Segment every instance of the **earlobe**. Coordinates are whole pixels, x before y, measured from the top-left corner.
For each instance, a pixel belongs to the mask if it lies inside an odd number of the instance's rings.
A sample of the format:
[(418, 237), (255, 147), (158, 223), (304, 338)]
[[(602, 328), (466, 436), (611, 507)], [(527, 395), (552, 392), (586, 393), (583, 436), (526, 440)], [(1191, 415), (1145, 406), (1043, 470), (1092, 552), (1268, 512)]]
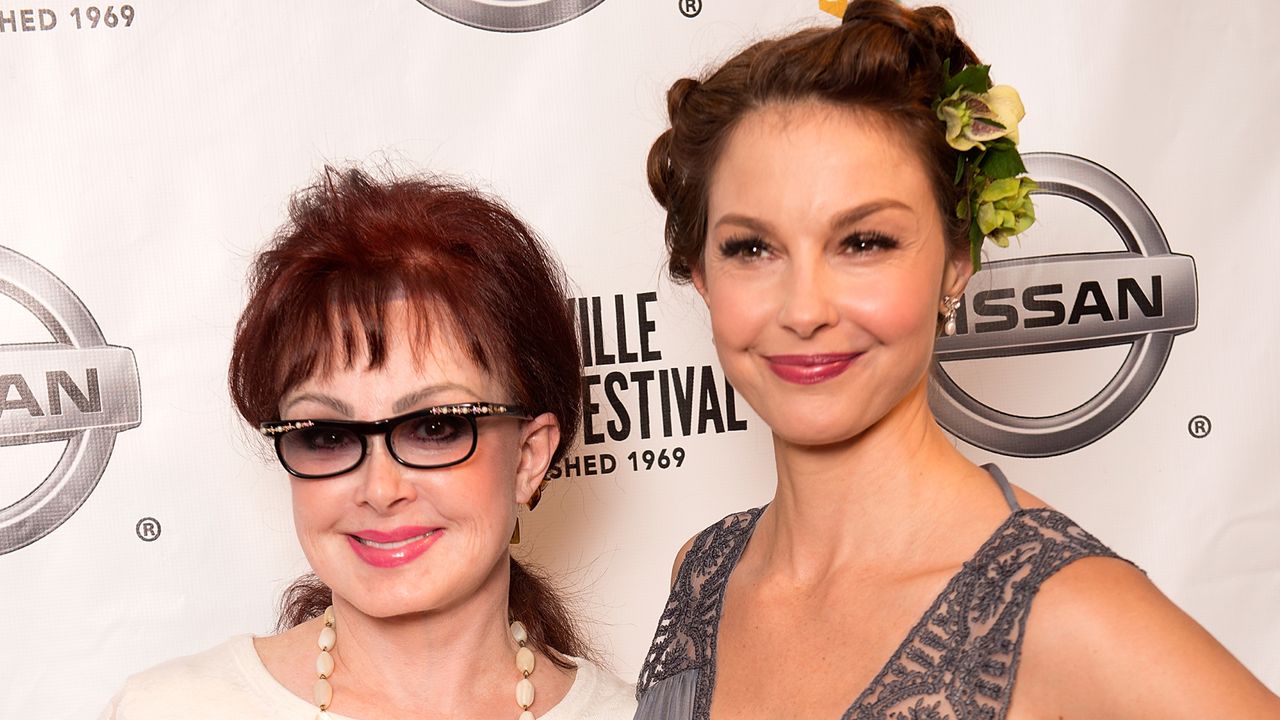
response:
[(972, 263), (967, 253), (954, 253), (947, 263), (944, 271), (943, 286), (943, 294), (958, 298), (962, 297), (965, 289), (974, 272)]
[(560, 441), (561, 436), (559, 422), (552, 413), (544, 413), (527, 422), (523, 432), (519, 463), (516, 474), (516, 501), (521, 504), (529, 504), (539, 491), (550, 466), (551, 460)]

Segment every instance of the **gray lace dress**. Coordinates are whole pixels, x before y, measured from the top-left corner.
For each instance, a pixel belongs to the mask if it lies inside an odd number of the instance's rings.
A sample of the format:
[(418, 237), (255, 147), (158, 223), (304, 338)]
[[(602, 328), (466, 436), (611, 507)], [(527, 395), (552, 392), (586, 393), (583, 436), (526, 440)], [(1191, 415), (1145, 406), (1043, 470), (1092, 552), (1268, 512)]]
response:
[[(1043, 582), (1063, 567), (1082, 557), (1117, 555), (1062, 514), (1050, 509), (1022, 509), (1000, 470), (991, 465), (985, 466), (999, 484), (1013, 512), (953, 577), (869, 685), (852, 703), (841, 720), (1004, 720), (1012, 693), (1026, 622), (1032, 600)], [(727, 582), (764, 508), (758, 508), (726, 517), (697, 536), (681, 565), (637, 684), (639, 707), (634, 720), (708, 720), (715, 680), (717, 631)]]

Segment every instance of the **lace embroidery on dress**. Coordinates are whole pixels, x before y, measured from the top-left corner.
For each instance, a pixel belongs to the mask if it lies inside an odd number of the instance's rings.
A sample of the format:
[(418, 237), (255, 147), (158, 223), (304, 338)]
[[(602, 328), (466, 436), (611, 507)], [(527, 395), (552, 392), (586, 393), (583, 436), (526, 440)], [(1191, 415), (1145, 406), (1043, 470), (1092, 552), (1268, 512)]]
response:
[[(1015, 511), (956, 574), (870, 684), (843, 715), (841, 720), (1004, 720), (1011, 697), (1031, 602), (1042, 583), (1063, 567), (1085, 556), (1117, 557), (1115, 553), (1062, 514), (1047, 508)], [(692, 720), (708, 720), (715, 677), (715, 641), (726, 584), (762, 510), (758, 509), (727, 517), (698, 536), (682, 564), (636, 688), (640, 697), (660, 680), (691, 668), (699, 668)]]
[(763, 509), (758, 508), (728, 516), (700, 533), (692, 543), (680, 567), (637, 682), (637, 697), (642, 696), (653, 684), (691, 668), (704, 668), (699, 674), (694, 717), (707, 718), (714, 674), (715, 643), (727, 580), (739, 558)]

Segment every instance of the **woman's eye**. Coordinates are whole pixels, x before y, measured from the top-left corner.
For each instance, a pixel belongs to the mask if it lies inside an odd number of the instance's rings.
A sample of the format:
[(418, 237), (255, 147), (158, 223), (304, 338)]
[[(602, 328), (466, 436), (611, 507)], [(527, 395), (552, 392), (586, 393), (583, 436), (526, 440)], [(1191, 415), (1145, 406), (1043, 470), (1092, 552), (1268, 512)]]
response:
[(462, 436), (467, 423), (465, 419), (455, 416), (445, 416), (424, 418), (408, 424), (403, 429), (404, 436), (413, 442), (423, 444), (441, 444), (455, 441)]
[(358, 440), (348, 431), (317, 427), (297, 431), (301, 436), (303, 446), (311, 450), (320, 452), (340, 450), (352, 444), (358, 444)]
[(738, 238), (726, 240), (720, 247), (720, 253), (723, 258), (730, 258), (756, 259), (766, 256), (769, 251), (769, 246), (761, 238)]
[(843, 247), (848, 251), (855, 254), (862, 254), (893, 249), (898, 247), (898, 242), (889, 236), (878, 233), (856, 233), (844, 238)]

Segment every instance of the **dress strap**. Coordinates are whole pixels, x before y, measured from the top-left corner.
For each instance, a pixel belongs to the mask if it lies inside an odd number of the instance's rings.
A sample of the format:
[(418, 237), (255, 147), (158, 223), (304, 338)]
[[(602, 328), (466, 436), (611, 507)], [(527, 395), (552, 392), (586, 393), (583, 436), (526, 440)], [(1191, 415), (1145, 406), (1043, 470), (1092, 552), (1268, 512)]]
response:
[[(655, 685), (691, 669), (695, 670), (696, 687), (693, 693), (697, 706), (709, 707), (714, 671), (715, 648), (725, 589), (729, 578), (751, 536), (764, 507), (728, 516), (700, 533), (693, 541), (678, 570), (665, 608), (660, 618), (653, 642), (641, 670), (637, 685), (637, 698), (642, 700)], [(665, 690), (684, 696), (689, 678), (673, 683), (684, 690)], [(683, 717), (665, 710), (656, 717), (666, 718)], [(637, 718), (653, 717), (653, 713), (648, 711)], [(695, 717), (707, 718), (707, 712), (703, 712)]]
[(990, 474), (1000, 488), (1008, 505), (1013, 513), (1022, 509), (1016, 498), (1011, 485), (1004, 474), (997, 465), (988, 463), (981, 467)]

